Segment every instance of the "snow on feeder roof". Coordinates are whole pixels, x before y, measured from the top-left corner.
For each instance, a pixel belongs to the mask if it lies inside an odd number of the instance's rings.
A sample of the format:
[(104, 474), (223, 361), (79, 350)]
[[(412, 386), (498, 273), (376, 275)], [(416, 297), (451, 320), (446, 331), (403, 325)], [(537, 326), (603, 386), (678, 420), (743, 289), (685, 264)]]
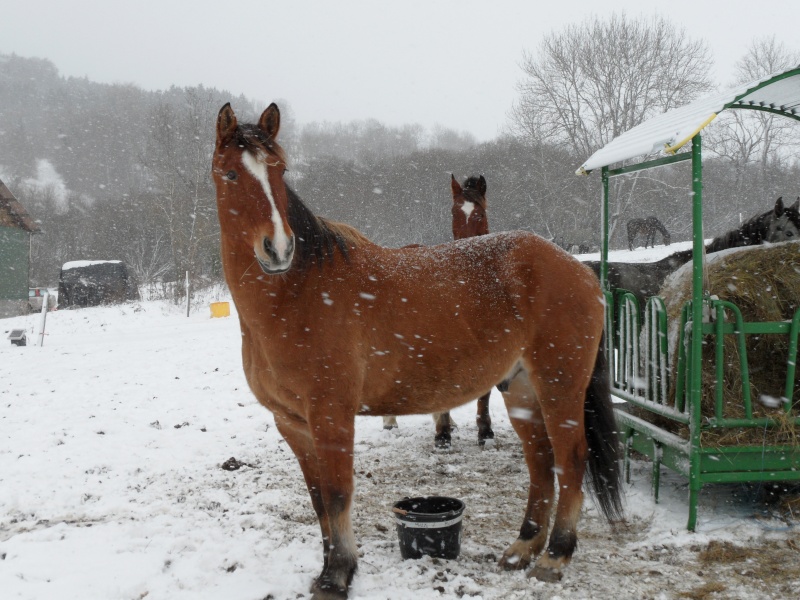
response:
[(729, 108), (741, 108), (765, 111), (800, 120), (800, 65), (760, 79), (719, 92), (656, 116), (618, 136), (595, 153), (577, 170), (576, 174), (587, 174), (593, 170), (643, 155), (661, 152), (673, 154), (702, 130), (721, 112)]

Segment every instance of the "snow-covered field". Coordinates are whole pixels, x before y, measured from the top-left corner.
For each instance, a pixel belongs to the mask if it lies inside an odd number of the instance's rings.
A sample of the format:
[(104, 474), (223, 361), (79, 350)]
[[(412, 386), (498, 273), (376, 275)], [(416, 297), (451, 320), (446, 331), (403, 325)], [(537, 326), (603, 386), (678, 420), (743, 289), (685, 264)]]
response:
[[(275, 600), (308, 598), (311, 581), (320, 571), (322, 558), (319, 530), (296, 460), (276, 431), (271, 414), (255, 402), (242, 376), (237, 315), (213, 320), (207, 306), (186, 318), (183, 308), (155, 302), (49, 313), (44, 346), (12, 347), (4, 332), (24, 326), (33, 339), (39, 315), (0, 319), (0, 598), (106, 600), (177, 599)], [(685, 532), (687, 481), (663, 469), (660, 505), (653, 504), (649, 489), (649, 464), (635, 462), (627, 496), (627, 522), (612, 529), (587, 500), (579, 531), (579, 548), (561, 584), (547, 584), (527, 579), (523, 573), (498, 571), (496, 560), (517, 535), (528, 489), (523, 457), (498, 393), (490, 401), (497, 443), (483, 450), (475, 444), (474, 402), (453, 412), (459, 426), (451, 452), (433, 452), (433, 424), (428, 416), (401, 417), (399, 431), (385, 432), (380, 418), (358, 418), (354, 522), (362, 556), (350, 598), (364, 600), (583, 598), (795, 598), (800, 587), (800, 548), (797, 522), (779, 521), (757, 502), (758, 489), (741, 486), (708, 486), (701, 495), (698, 532)], [(431, 494), (460, 497), (466, 504), (462, 551), (458, 560), (401, 561), (390, 507), (403, 496)], [(232, 456), (245, 465), (231, 472), (220, 466)], [(721, 562), (703, 560), (714, 554), (727, 557)]]

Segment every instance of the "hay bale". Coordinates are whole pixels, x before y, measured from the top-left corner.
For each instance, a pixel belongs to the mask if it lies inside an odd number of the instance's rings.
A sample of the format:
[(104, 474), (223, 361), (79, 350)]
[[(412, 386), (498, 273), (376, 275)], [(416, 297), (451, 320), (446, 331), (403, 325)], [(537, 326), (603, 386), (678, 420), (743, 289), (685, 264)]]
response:
[[(707, 288), (711, 294), (736, 305), (741, 310), (744, 322), (765, 322), (790, 321), (800, 304), (800, 247), (797, 242), (732, 249), (708, 255), (706, 264)], [(713, 429), (704, 431), (703, 444), (723, 445), (800, 444), (799, 433), (793, 423), (800, 401), (796, 400), (800, 386), (800, 369), (798, 369), (792, 398), (794, 415), (786, 415), (781, 400), (785, 388), (788, 348), (788, 336), (772, 335), (748, 335), (746, 345), (748, 354), (753, 417), (771, 417), (781, 424), (767, 431), (759, 428)], [(677, 347), (681, 310), (686, 302), (691, 299), (692, 268), (690, 262), (670, 276), (659, 294), (664, 300), (668, 315), (671, 381), (670, 395), (674, 398), (674, 383), (676, 379)], [(723, 376), (724, 418), (745, 418), (738, 350), (735, 336), (726, 334), (724, 344), (725, 362)], [(716, 379), (713, 344), (703, 344), (702, 392), (701, 409), (704, 416), (714, 416), (714, 390)], [(685, 435), (685, 430), (674, 432)]]

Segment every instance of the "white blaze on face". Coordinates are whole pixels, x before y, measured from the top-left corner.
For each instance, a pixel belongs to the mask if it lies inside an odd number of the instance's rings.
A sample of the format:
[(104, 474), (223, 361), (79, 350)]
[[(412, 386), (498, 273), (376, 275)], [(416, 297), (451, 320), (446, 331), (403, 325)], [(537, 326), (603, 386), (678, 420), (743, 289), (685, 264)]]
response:
[(271, 218), (274, 228), (274, 233), (272, 241), (272, 245), (278, 257), (285, 258), (286, 252), (289, 247), (289, 238), (285, 232), (270, 185), (267, 174), (267, 168), (260, 156), (258, 157), (249, 151), (245, 151), (242, 156), (242, 161), (246, 169), (256, 180), (260, 182), (266, 196), (270, 204), (271, 214)]
[(475, 207), (474, 202), (466, 201), (462, 204), (461, 209), (466, 216), (466, 220), (468, 221)]

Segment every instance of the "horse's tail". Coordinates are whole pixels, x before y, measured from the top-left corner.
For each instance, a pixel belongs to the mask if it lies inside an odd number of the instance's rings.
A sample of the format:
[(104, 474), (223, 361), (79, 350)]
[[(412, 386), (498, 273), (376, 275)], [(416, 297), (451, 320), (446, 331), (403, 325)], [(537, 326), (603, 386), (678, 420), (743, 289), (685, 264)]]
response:
[(623, 514), (622, 489), (622, 475), (620, 465), (620, 446), (617, 427), (611, 401), (605, 342), (603, 334), (590, 383), (586, 393), (584, 410), (585, 432), (588, 448), (588, 463), (589, 486), (598, 506), (608, 521), (619, 521)]

